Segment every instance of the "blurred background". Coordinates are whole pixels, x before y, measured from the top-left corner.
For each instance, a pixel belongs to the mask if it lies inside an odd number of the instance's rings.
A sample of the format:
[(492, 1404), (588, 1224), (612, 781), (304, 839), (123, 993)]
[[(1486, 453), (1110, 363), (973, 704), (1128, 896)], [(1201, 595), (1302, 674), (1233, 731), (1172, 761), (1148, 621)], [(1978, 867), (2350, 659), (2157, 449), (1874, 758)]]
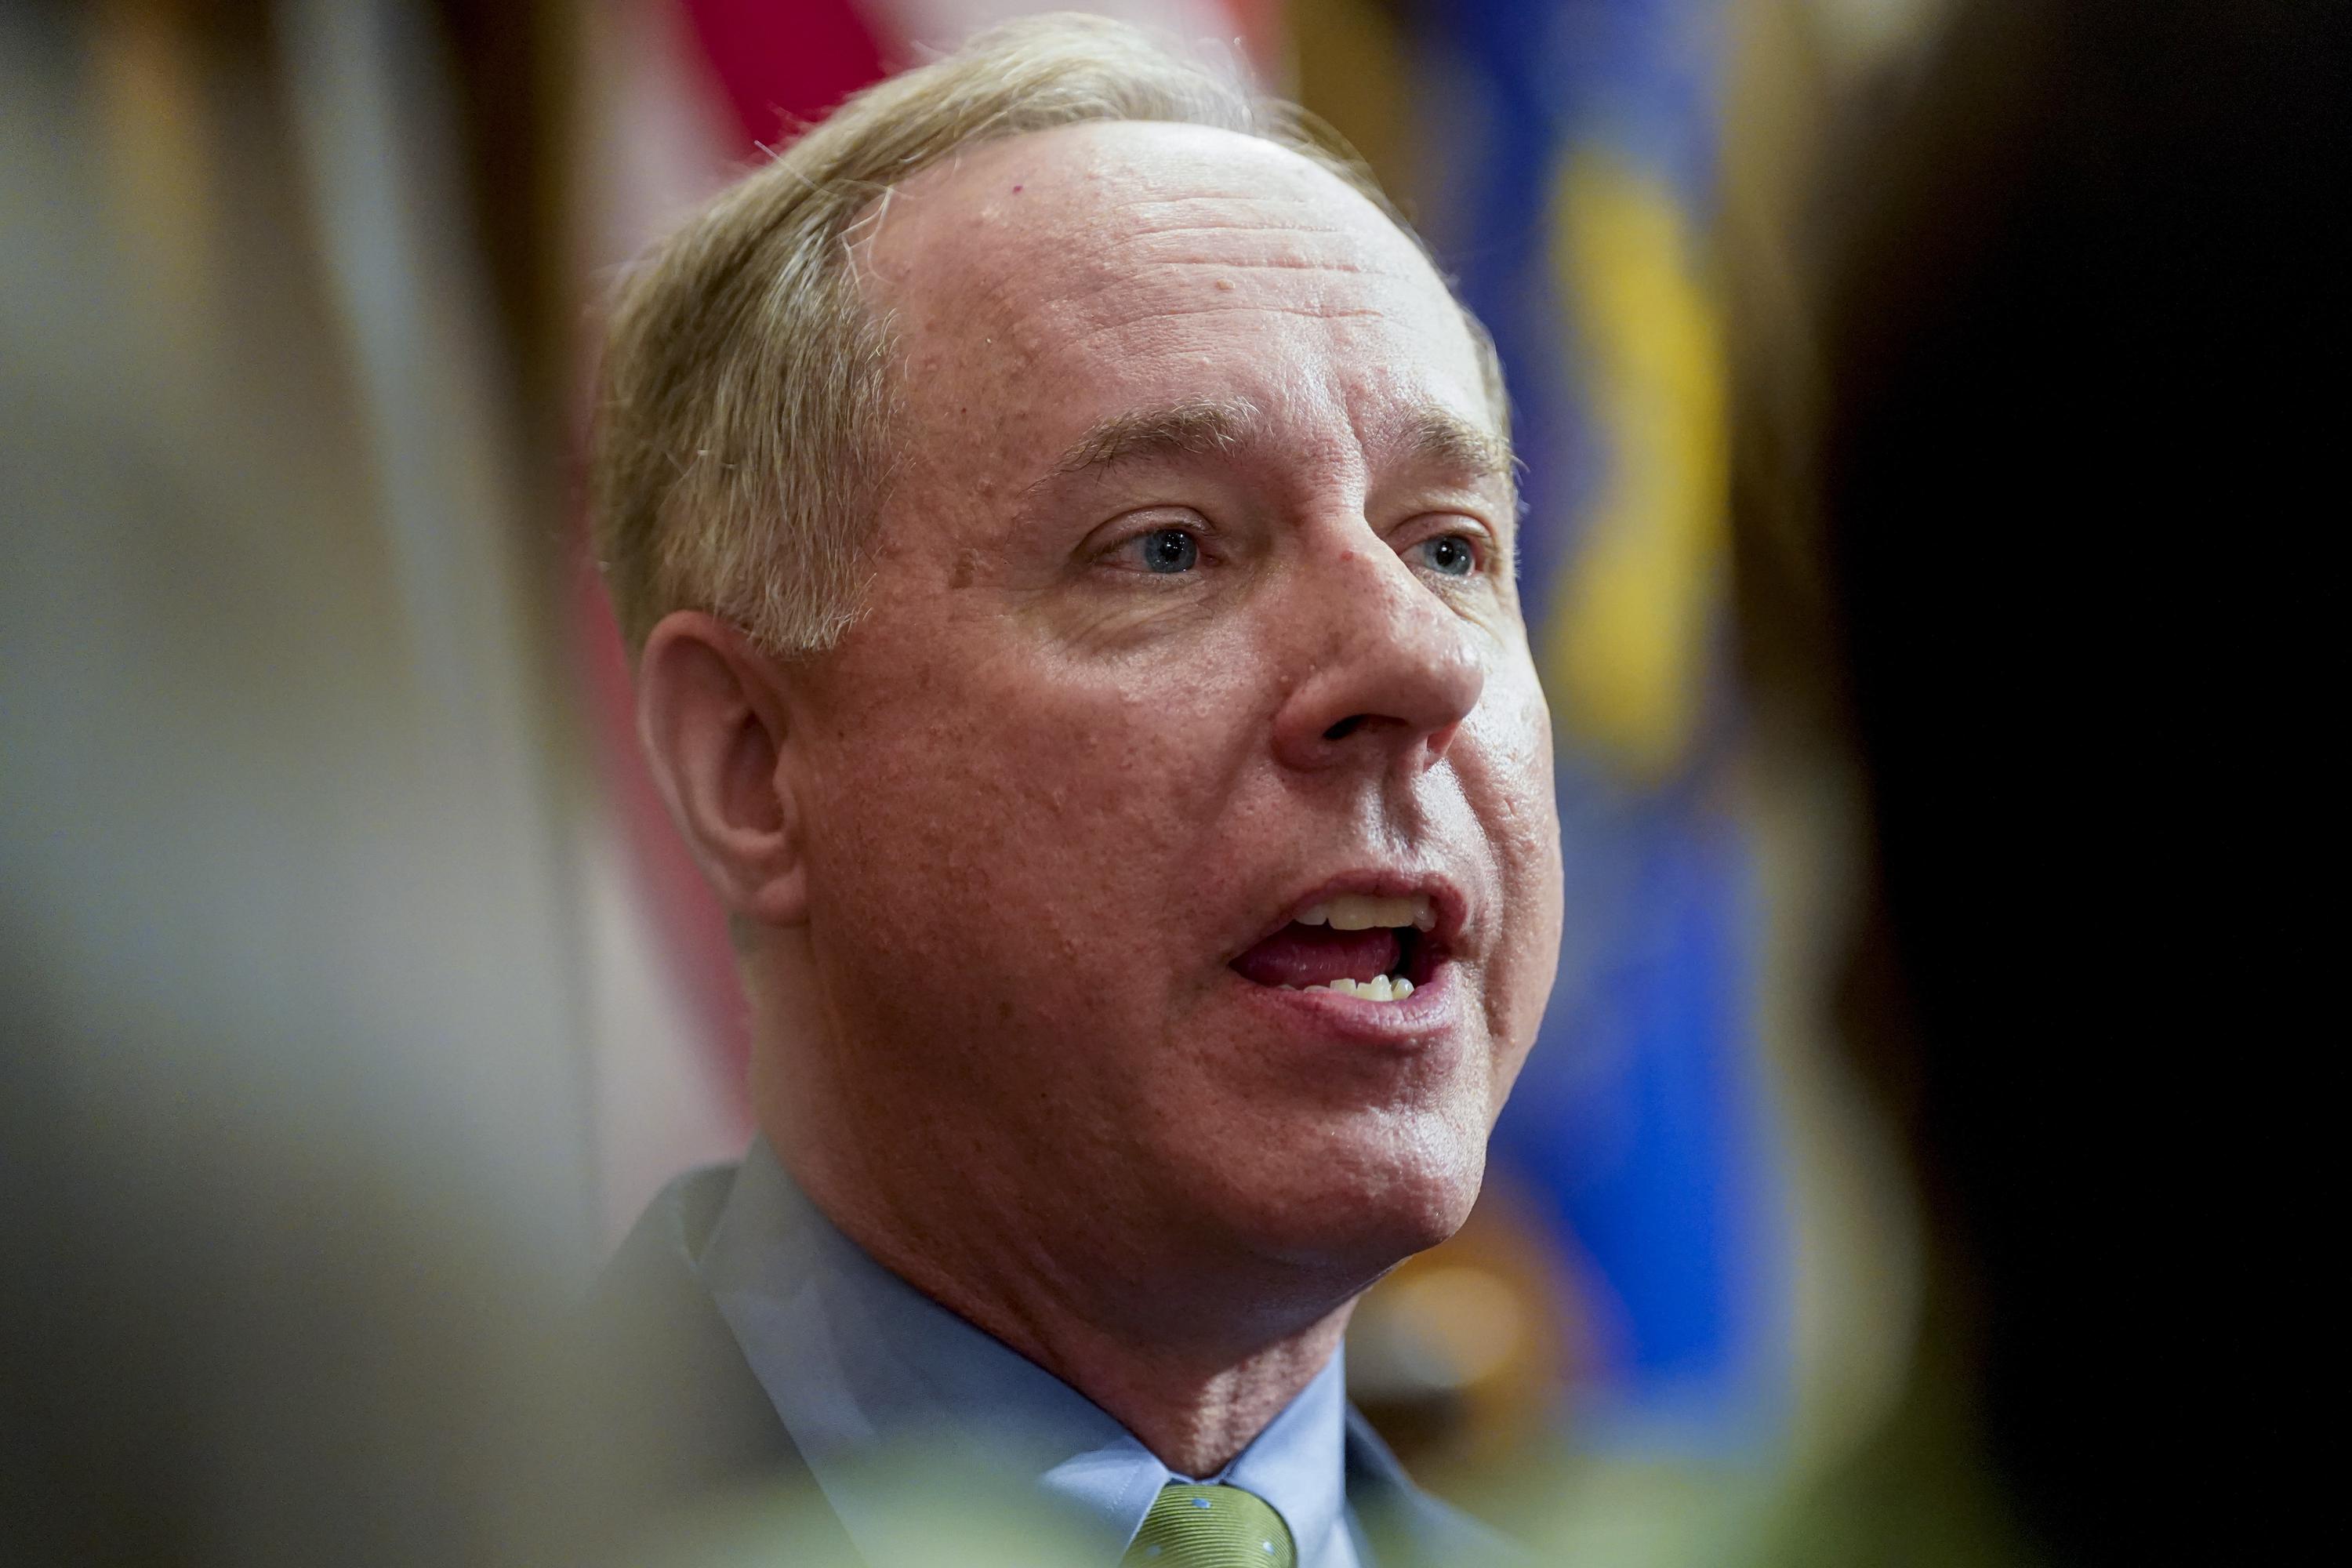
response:
[[(1351, 1331), (1353, 1392), (1423, 1479), (1569, 1562), (1636, 1564), (2245, 1561), (2314, 1509), (2289, 1406), (2336, 1390), (2321, 1130), (2295, 1120), (2333, 1102), (2332, 775), (2341, 468), (2345, 50), (2332, 5), (1887, 0), (1138, 0), (1101, 7), (1220, 47), (1329, 121), (1396, 194), (1501, 344), (1528, 476), (1524, 594), (1559, 728), (1569, 908), (1559, 987), (1470, 1227), (1376, 1289)], [(667, 1176), (744, 1145), (743, 1018), (723, 928), (635, 760), (625, 658), (583, 551), (577, 464), (600, 302), (618, 267), (716, 186), (866, 81), (1026, 6), (1001, 0), (92, 0), (0, 12), (0, 1561), (38, 1563), (562, 1561), (583, 1476), (543, 1327)]]

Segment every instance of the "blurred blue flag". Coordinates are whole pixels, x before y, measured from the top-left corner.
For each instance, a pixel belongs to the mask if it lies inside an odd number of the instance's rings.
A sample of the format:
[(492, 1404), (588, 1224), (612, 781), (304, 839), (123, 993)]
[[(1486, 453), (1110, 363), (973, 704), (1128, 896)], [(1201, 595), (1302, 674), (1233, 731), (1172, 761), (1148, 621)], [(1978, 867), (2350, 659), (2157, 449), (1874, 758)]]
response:
[(1786, 1274), (1776, 1163), (1752, 1027), (1754, 921), (1749, 856), (1727, 795), (1725, 368), (1707, 260), (1723, 13), (1716, 0), (1463, 0), (1422, 7), (1416, 19), (1427, 132), (1423, 226), (1499, 344), (1514, 396), (1516, 440), (1528, 465), (1521, 569), (1532, 634), (1558, 720), (1567, 896), (1560, 978), (1541, 1040), (1496, 1137), (1497, 1173), (1536, 1194), (1591, 1297), (1595, 1353), (1573, 1417), (1580, 1440), (1675, 1452), (1738, 1450), (1778, 1414), (1786, 1380)]

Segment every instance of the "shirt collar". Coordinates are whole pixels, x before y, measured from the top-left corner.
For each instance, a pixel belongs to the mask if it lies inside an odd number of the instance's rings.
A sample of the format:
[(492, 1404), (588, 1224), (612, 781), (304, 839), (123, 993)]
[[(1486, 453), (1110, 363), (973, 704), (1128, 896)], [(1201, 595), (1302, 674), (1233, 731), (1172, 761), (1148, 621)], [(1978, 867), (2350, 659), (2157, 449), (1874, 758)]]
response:
[[(860, 1552), (880, 1559), (900, 1497), (881, 1481), (892, 1456), (919, 1455), (976, 1476), (1019, 1476), (1101, 1562), (1117, 1561), (1163, 1485), (1178, 1478), (1114, 1418), (1075, 1389), (884, 1269), (815, 1209), (761, 1140), (751, 1147), (698, 1264), (703, 1279), (816, 1481)], [(1291, 1530), (1302, 1568), (1318, 1568), (1344, 1535), (1345, 1372), (1339, 1353), (1221, 1474), (1205, 1478), (1248, 1489), (1276, 1508)]]
[(1347, 1547), (1344, 1524), (1346, 1405), (1343, 1350), (1336, 1347), (1329, 1362), (1220, 1475), (1211, 1479), (1244, 1489), (1273, 1504), (1290, 1528), (1302, 1568), (1339, 1561)]

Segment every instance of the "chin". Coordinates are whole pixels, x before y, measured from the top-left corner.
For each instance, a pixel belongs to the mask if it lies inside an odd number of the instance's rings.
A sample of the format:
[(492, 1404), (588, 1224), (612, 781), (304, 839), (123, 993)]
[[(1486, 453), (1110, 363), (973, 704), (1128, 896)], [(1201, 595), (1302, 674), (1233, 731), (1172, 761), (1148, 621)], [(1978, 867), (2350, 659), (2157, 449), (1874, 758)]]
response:
[(1229, 1218), (1252, 1251), (1285, 1263), (1366, 1285), (1405, 1258), (1449, 1239), (1467, 1219), (1483, 1181), (1486, 1136), (1482, 1123), (1474, 1130), (1427, 1114), (1403, 1119), (1382, 1119), (1339, 1132), (1303, 1133), (1279, 1159), (1256, 1163), (1255, 1184), (1223, 1194)]

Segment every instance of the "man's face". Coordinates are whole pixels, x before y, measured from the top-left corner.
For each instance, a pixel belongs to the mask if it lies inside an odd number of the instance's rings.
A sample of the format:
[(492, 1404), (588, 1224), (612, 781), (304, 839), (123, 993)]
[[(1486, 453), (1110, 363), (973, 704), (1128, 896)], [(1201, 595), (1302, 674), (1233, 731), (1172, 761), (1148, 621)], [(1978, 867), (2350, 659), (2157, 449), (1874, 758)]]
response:
[(810, 944), (835, 1070), (892, 1142), (875, 1155), (1016, 1202), (1050, 1225), (1128, 1227), (1284, 1259), (1374, 1270), (1452, 1232), (1477, 1191), (1486, 1135), (1530, 1043), (1553, 976), (1560, 895), (1549, 727), (1513, 586), (1514, 491), (1468, 331), (1427, 261), (1372, 206), (1323, 170), (1265, 142), (1197, 127), (1112, 123), (1000, 142), (909, 182), (872, 219), (860, 258), (868, 300), (894, 315), (903, 353), (901, 446), (866, 617), (801, 676), (793, 756), (809, 829)]

